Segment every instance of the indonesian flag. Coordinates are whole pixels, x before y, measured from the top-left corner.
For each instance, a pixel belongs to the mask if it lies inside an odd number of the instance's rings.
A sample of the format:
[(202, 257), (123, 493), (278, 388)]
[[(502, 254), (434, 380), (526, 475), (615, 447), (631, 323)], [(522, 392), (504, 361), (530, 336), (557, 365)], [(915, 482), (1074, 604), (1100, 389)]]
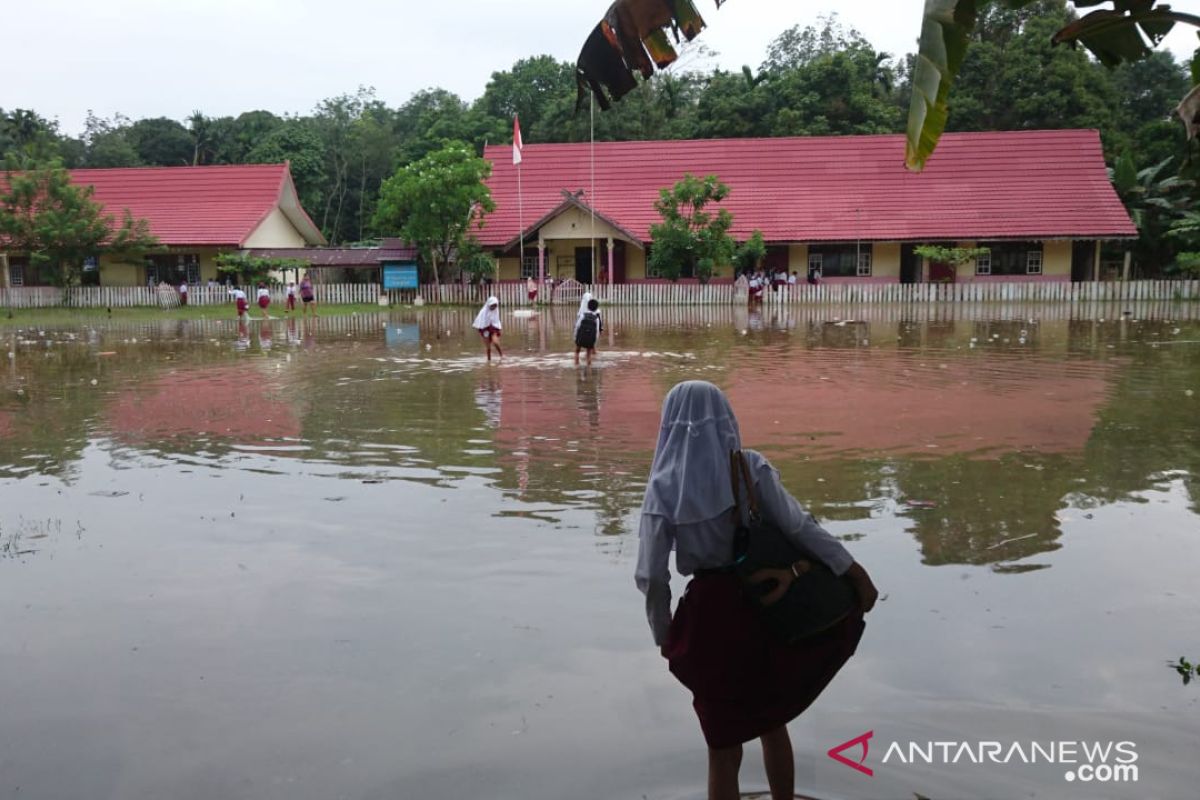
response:
[(519, 165), (522, 160), (522, 151), (523, 145), (519, 123), (519, 118), (514, 115), (513, 144), (513, 165)]

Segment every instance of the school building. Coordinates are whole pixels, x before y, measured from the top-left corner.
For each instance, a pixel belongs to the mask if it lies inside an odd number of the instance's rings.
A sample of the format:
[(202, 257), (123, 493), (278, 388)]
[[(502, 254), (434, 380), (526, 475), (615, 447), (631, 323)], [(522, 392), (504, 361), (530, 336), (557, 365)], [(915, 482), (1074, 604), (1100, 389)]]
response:
[[(764, 268), (806, 274), (811, 267), (820, 270), (823, 282), (904, 283), (931, 281), (1081, 281), (1110, 277), (1115, 266), (1101, 263), (1101, 244), (1136, 238), (1137, 230), (1108, 179), (1098, 131), (1093, 130), (946, 133), (924, 173), (912, 173), (904, 167), (905, 139), (899, 135), (586, 143), (525, 145), (519, 176), (510, 145), (490, 145), (485, 152), (494, 169), (488, 183), (496, 206), (477, 235), (499, 260), (500, 280), (517, 280), (544, 273), (558, 279), (574, 278), (582, 283), (652, 281), (659, 278), (647, 269), (647, 255), (654, 247), (649, 227), (662, 220), (654, 207), (660, 193), (687, 175), (716, 175), (732, 190), (722, 205), (735, 217), (731, 234), (740, 243), (760, 229), (769, 246)], [(990, 253), (956, 270), (920, 258), (914, 250), (921, 244), (988, 248)], [(727, 266), (717, 278), (731, 280), (733, 270)]]
[[(84, 285), (135, 286), (166, 281), (175, 285), (185, 280), (194, 285), (217, 279), (216, 255), (228, 252), (252, 252), (262, 249), (299, 248), (324, 244), (326, 240), (300, 204), (288, 164), (90, 169), (70, 170), (73, 184), (94, 187), (93, 199), (103, 205), (106, 212), (120, 222), (126, 209), (136, 218), (144, 218), (163, 247), (133, 263), (102, 255), (85, 263)], [(0, 268), (6, 259), (8, 267), (0, 277), (0, 288), (44, 285), (48, 283), (23, 252), (4, 253), (0, 245)]]

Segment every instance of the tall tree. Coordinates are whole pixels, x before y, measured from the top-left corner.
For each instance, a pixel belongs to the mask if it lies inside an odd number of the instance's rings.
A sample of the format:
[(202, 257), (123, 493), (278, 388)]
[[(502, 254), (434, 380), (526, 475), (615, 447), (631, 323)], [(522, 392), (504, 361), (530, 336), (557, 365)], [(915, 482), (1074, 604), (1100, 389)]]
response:
[(183, 166), (193, 163), (194, 148), (192, 136), (188, 129), (177, 121), (161, 117), (138, 120), (129, 125), (125, 135), (141, 163), (152, 166)]
[(401, 168), (383, 184), (373, 224), (377, 230), (397, 235), (419, 247), (436, 283), (440, 282), (443, 268), (448, 264), (452, 256), (467, 244), (471, 227), (481, 225), (485, 214), (495, 209), (486, 181), (491, 171), (491, 164), (475, 154), (471, 146), (463, 142), (451, 142), (421, 159)]
[(717, 207), (731, 190), (713, 174), (701, 179), (688, 174), (671, 188), (662, 189), (655, 207), (663, 221), (650, 227), (650, 231), (654, 244), (650, 252), (648, 267), (673, 281), (683, 277), (695, 277), (705, 283), (721, 268), (732, 263), (736, 245), (728, 233), (734, 218), (727, 209)]

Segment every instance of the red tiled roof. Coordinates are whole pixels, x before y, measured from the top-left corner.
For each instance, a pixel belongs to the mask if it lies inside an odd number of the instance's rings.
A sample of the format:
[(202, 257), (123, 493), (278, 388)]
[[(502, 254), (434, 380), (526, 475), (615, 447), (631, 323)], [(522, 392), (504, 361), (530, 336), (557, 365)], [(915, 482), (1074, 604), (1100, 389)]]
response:
[(155, 167), (70, 170), (72, 183), (94, 186), (94, 199), (119, 220), (127, 208), (136, 218), (146, 218), (153, 234), (165, 245), (201, 245), (239, 247), (274, 209), (280, 208), (306, 240), (313, 244), (324, 244), (324, 238), (298, 203), (288, 164), (258, 164), (190, 167)]
[[(650, 240), (649, 227), (660, 220), (653, 207), (659, 191), (685, 176), (715, 174), (733, 190), (723, 204), (734, 214), (733, 237), (745, 240), (756, 227), (773, 242), (904, 241), (1011, 238), (1120, 238), (1136, 236), (1136, 229), (1108, 180), (1097, 130), (1058, 130), (946, 134), (922, 174), (904, 168), (904, 137), (899, 135), (595, 143), (595, 197), (591, 197), (590, 144), (525, 144), (521, 169), (525, 223), (529, 225), (562, 203), (562, 191), (585, 190), (582, 200), (643, 240)], [(490, 145), (484, 153), (494, 166), (489, 183), (496, 206), (479, 235), (483, 244), (499, 248), (519, 236), (516, 168), (511, 162), (511, 145)]]

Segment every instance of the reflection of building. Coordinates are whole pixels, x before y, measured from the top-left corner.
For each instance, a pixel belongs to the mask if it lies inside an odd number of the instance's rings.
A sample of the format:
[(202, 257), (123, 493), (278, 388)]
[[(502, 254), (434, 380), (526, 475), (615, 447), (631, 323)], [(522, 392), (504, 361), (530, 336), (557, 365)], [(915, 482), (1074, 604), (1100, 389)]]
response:
[[(810, 267), (820, 270), (826, 282), (1011, 281), (1093, 279), (1099, 267), (1098, 241), (1136, 237), (1136, 229), (1109, 182), (1098, 133), (1092, 130), (947, 133), (924, 173), (911, 173), (905, 169), (903, 135), (595, 143), (594, 151), (586, 144), (526, 144), (520, 169), (524, 231), (518, 209), (518, 178), (508, 144), (485, 148), (494, 168), (489, 183), (497, 208), (487, 219), (479, 239), (501, 257), (501, 278), (511, 280), (537, 274), (539, 266), (558, 279), (573, 278), (585, 283), (647, 279), (646, 248), (651, 245), (650, 226), (660, 220), (654, 206), (660, 192), (687, 175), (716, 175), (733, 190), (722, 205), (735, 215), (731, 234), (741, 242), (760, 229), (769, 243), (765, 267), (806, 274)], [(989, 247), (991, 251), (972, 266), (949, 272), (940, 265), (924, 264), (913, 248), (922, 243)]]
[(116, 437), (138, 441), (201, 437), (238, 443), (250, 443), (273, 439), (300, 437), (301, 421), (294, 408), (276, 397), (267, 377), (253, 367), (237, 366), (214, 366), (172, 373), (125, 390), (108, 407), (105, 418)]
[[(127, 209), (136, 219), (146, 219), (151, 232), (167, 250), (149, 256), (143, 264), (133, 264), (103, 257), (85, 272), (85, 282), (109, 286), (138, 286), (165, 281), (174, 285), (185, 280), (194, 286), (218, 277), (214, 258), (220, 253), (242, 251), (254, 248), (297, 248), (325, 243), (324, 237), (301, 206), (287, 164), (188, 167), (165, 167), (71, 170), (71, 182), (94, 189), (93, 200), (103, 205), (106, 213), (119, 221)], [(10, 252), (8, 274), (0, 277), (0, 285), (31, 286), (45, 283), (22, 254)]]

